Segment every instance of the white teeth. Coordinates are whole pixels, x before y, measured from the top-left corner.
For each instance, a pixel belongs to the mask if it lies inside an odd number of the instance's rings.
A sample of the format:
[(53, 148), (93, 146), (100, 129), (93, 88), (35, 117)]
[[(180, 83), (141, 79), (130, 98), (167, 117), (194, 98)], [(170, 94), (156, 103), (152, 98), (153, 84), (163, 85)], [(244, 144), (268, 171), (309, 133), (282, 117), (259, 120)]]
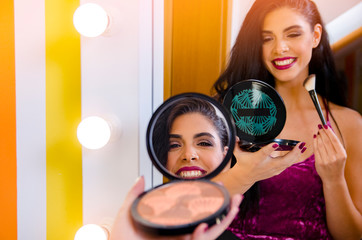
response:
[(191, 171), (182, 171), (179, 175), (183, 178), (187, 178), (200, 177), (202, 174), (202, 172), (198, 170), (193, 170)]
[(286, 60), (280, 61), (274, 61), (275, 65), (280, 66), (282, 66), (290, 64), (295, 60), (291, 58)]

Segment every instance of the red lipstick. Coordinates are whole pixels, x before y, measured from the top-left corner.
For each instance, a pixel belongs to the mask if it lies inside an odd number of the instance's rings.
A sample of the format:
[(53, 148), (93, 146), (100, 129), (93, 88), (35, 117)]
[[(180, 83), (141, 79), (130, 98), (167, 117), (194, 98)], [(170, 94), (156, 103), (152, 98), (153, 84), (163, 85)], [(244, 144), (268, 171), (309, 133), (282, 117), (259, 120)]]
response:
[(283, 70), (288, 69), (294, 65), (297, 59), (298, 58), (292, 57), (285, 57), (283, 58), (277, 58), (273, 60), (272, 61), (273, 66), (277, 69), (279, 70)]

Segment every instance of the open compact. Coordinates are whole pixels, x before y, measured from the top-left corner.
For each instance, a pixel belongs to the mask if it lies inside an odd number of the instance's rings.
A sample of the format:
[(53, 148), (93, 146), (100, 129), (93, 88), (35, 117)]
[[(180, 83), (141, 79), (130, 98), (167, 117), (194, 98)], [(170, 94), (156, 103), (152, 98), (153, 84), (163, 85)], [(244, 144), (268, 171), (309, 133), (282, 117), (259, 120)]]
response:
[[(235, 128), (228, 111), (217, 101), (205, 95), (197, 93), (183, 93), (166, 100), (154, 113), (149, 123), (146, 138), (147, 149), (153, 164), (169, 181), (143, 193), (134, 201), (131, 210), (131, 215), (137, 228), (150, 234), (161, 235), (180, 235), (190, 233), (201, 223), (206, 223), (211, 226), (221, 221), (229, 212), (230, 197), (226, 189), (222, 186), (209, 180), (221, 172), (230, 167), (232, 154), (235, 142)], [(219, 154), (206, 155), (213, 151)], [(182, 126), (186, 127), (186, 131), (181, 131)]]
[(236, 133), (240, 140), (240, 147), (245, 150), (253, 152), (257, 151), (262, 147), (272, 142), (276, 142), (280, 146), (275, 150), (288, 151), (294, 148), (299, 141), (283, 139), (275, 139), (283, 129), (286, 119), (286, 109), (282, 98), (274, 88), (266, 83), (259, 80), (250, 79), (239, 82), (229, 89), (224, 98), (223, 104), (231, 114), (236, 126)]

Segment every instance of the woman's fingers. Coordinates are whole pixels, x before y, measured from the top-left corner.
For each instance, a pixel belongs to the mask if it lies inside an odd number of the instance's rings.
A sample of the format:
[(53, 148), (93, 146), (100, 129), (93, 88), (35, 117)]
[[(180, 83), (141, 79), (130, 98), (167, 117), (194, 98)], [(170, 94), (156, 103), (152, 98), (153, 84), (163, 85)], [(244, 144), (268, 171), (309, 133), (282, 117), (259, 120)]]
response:
[(316, 169), (321, 178), (325, 181), (333, 181), (337, 180), (341, 177), (343, 177), (345, 163), (347, 156), (346, 152), (343, 146), (335, 134), (330, 127), (323, 127), (320, 125), (317, 127), (319, 128), (318, 133), (314, 135), (313, 148), (314, 146), (315, 161)]
[(290, 151), (282, 156), (272, 157), (273, 153), (279, 153), (278, 149), (279, 145), (276, 143), (270, 143), (262, 148), (256, 152), (240, 152), (237, 150), (233, 151), (237, 159), (237, 163), (242, 170), (244, 175), (248, 176), (248, 178), (255, 182), (269, 178), (279, 174), (287, 168), (298, 161), (302, 153), (306, 150), (305, 143), (299, 143)]
[(333, 131), (329, 126), (326, 126), (323, 131), (328, 138), (330, 143), (333, 148), (335, 154), (339, 157), (346, 157), (346, 152), (344, 147), (336, 135)]
[(192, 235), (192, 239), (195, 240), (204, 240), (215, 239), (223, 233), (231, 223), (235, 217), (239, 210), (239, 206), (242, 200), (242, 195), (238, 194), (236, 194), (232, 197), (231, 201), (231, 205), (230, 210), (225, 218), (218, 224), (216, 224), (209, 228), (207, 228), (207, 224), (203, 223), (198, 226), (195, 230)]
[(132, 204), (135, 199), (144, 191), (145, 186), (144, 177), (142, 176), (140, 176), (136, 181), (132, 187), (129, 191), (125, 199), (124, 204), (126, 207)]
[(339, 159), (343, 159), (347, 157), (345, 149), (342, 144), (337, 137), (330, 127), (326, 126), (322, 128), (320, 124), (319, 126), (319, 130), (317, 134), (315, 136), (314, 142), (316, 142), (315, 146), (315, 151), (320, 153), (317, 155), (320, 157), (319, 161), (326, 163)]
[(131, 219), (130, 212), (131, 206), (134, 201), (144, 190), (145, 183), (144, 182), (144, 176), (139, 177), (133, 186), (128, 192), (124, 201), (118, 213), (116, 218), (110, 235), (110, 239), (112, 240), (135, 239), (135, 240), (143, 238), (137, 230), (133, 224)]
[[(273, 157), (272, 159), (276, 164), (280, 164), (281, 167), (287, 167), (297, 162), (302, 153), (306, 150), (305, 143), (303, 142), (299, 142), (294, 148), (284, 155), (282, 156), (277, 157)], [(274, 151), (278, 151), (279, 145), (276, 143), (271, 143), (266, 146), (262, 148), (260, 152), (264, 155), (264, 158), (268, 157), (266, 156), (271, 156)]]

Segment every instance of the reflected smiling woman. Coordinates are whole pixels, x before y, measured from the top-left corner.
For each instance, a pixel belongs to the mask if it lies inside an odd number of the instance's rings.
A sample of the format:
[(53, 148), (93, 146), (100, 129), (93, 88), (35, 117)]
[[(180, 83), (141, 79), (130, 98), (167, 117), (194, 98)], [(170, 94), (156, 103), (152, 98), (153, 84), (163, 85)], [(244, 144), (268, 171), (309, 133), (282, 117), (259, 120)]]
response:
[[(186, 97), (174, 102), (160, 115), (154, 128), (152, 136), (152, 146), (157, 157), (157, 161), (172, 174), (178, 177), (190, 179), (203, 177), (216, 169), (223, 161), (229, 148), (230, 140), (229, 130), (226, 125), (224, 116), (207, 100), (197, 97)], [(224, 169), (230, 169), (229, 165)]]
[(208, 102), (198, 98), (186, 98), (179, 102), (173, 107), (167, 120), (168, 132), (169, 136), (168, 153), (166, 167), (168, 170), (182, 178), (192, 179), (201, 177), (216, 169), (224, 158), (228, 150), (228, 136), (225, 124), (222, 119), (217, 115), (214, 107)]

